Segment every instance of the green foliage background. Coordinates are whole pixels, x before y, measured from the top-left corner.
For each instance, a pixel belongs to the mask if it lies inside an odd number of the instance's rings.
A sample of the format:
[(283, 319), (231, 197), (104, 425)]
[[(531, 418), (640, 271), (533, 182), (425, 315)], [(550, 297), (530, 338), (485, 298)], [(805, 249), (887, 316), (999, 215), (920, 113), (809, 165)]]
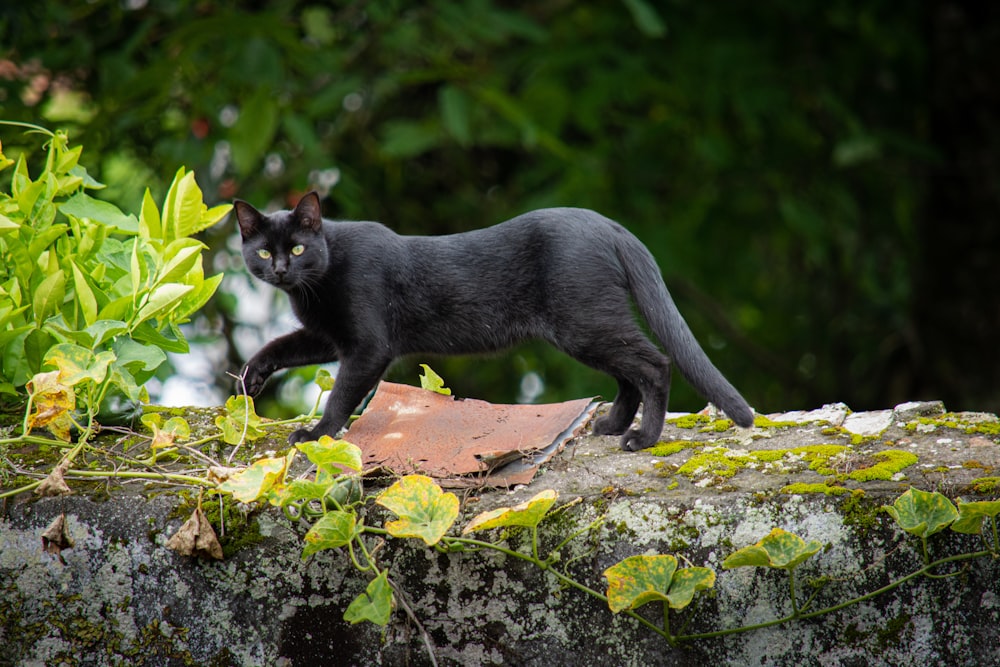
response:
[[(686, 0), (504, 3), (491, 0), (314, 3), (285, 0), (240, 8), (210, 0), (57, 2), (41, 0), (0, 9), (0, 117), (66, 128), (85, 149), (86, 167), (112, 186), (99, 195), (134, 211), (140, 202), (124, 201), (150, 184), (157, 199), (180, 164), (196, 172), (209, 204), (239, 196), (259, 206), (286, 205), (311, 187), (325, 192), (327, 216), (381, 220), (402, 233), (446, 233), (492, 224), (534, 207), (560, 205), (592, 207), (626, 224), (654, 251), (684, 315), (719, 367), (760, 411), (810, 407), (841, 399), (857, 410), (922, 397), (942, 398), (955, 408), (1000, 410), (1000, 364), (995, 353), (995, 325), (1000, 325), (995, 248), (1000, 247), (997, 86), (987, 64), (998, 61), (997, 9), (961, 2), (892, 3), (861, 0), (695, 3)], [(546, 380), (542, 400), (614, 391), (609, 381), (536, 345), (496, 360), (431, 361), (459, 394), (511, 401), (525, 372), (536, 371)], [(230, 340), (241, 325), (225, 294), (206, 311), (199, 331)], [(236, 273), (230, 228), (207, 233), (218, 265)], [(672, 408), (698, 408), (702, 401), (677, 382)], [(9, 156), (29, 140), (5, 130), (0, 138)], [(232, 345), (228, 363), (235, 369), (241, 360)]]

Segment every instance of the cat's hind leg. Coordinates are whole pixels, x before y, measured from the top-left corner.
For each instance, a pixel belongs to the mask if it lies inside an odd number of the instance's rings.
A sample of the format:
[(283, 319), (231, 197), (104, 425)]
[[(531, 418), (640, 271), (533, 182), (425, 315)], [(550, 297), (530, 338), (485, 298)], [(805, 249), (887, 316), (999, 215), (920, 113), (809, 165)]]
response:
[[(619, 444), (624, 451), (635, 451), (650, 447), (657, 442), (662, 431), (669, 397), (671, 366), (670, 360), (635, 327), (603, 336), (595, 336), (586, 341), (562, 341), (561, 349), (585, 364), (621, 380), (618, 387), (627, 389), (617, 396), (608, 416), (595, 423), (595, 433), (623, 434)], [(639, 428), (628, 428), (636, 412), (637, 394), (643, 406), (643, 415)]]
[(638, 389), (628, 380), (617, 378), (618, 393), (608, 414), (596, 420), (593, 427), (593, 434), (598, 435), (622, 435), (630, 427), (638, 409), (642, 396)]
[(642, 397), (642, 417), (639, 427), (627, 430), (621, 437), (620, 446), (623, 451), (636, 451), (653, 446), (659, 439), (664, 426), (664, 421), (670, 393), (671, 367), (670, 359), (644, 338), (645, 345), (637, 345), (633, 357), (627, 365), (632, 370), (635, 384)]

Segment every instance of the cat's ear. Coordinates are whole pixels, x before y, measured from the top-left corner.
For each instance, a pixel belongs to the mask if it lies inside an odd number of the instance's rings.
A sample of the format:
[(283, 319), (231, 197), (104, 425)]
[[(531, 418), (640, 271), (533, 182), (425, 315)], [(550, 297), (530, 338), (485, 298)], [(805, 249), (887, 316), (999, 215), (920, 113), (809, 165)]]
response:
[(249, 204), (236, 198), (233, 203), (242, 238), (246, 239), (256, 234), (261, 215), (259, 211)]
[(308, 229), (315, 232), (320, 230), (322, 226), (322, 211), (319, 196), (315, 190), (303, 196), (298, 203), (294, 211), (294, 216), (298, 221), (301, 227)]

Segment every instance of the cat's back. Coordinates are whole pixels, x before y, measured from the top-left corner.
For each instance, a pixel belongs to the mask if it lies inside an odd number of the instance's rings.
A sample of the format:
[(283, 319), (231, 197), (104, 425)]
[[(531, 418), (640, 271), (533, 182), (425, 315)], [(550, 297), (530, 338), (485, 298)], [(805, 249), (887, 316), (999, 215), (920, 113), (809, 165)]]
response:
[(502, 254), (503, 249), (546, 248), (553, 250), (610, 242), (615, 235), (628, 233), (620, 224), (592, 210), (568, 207), (556, 207), (533, 210), (497, 224), (466, 232), (436, 237), (425, 237), (444, 249), (469, 250), (480, 252), (493, 251)]
[(324, 221), (324, 230), (331, 253), (356, 266), (365, 266), (369, 275), (380, 267), (393, 275), (431, 271), (458, 277), (467, 272), (482, 276), (492, 268), (505, 272), (515, 268), (538, 270), (544, 265), (551, 269), (566, 269), (565, 263), (587, 262), (605, 266), (616, 263), (615, 248), (621, 238), (631, 236), (621, 225), (595, 211), (581, 208), (558, 207), (533, 210), (494, 225), (460, 233), (432, 236), (400, 235), (382, 223), (367, 221)]
[(618, 223), (595, 211), (589, 209), (569, 207), (553, 207), (533, 210), (519, 215), (507, 221), (486, 229), (498, 230), (504, 228), (517, 229), (560, 237), (568, 234), (583, 235), (602, 235), (616, 229), (623, 229)]

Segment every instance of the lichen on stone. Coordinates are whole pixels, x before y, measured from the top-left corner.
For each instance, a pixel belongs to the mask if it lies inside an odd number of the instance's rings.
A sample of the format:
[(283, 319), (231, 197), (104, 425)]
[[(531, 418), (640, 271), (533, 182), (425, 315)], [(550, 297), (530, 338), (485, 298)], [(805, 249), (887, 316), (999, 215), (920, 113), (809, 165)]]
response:
[(780, 490), (780, 493), (801, 495), (813, 493), (836, 496), (853, 493), (853, 490), (840, 486), (832, 486), (824, 482), (825, 483), (796, 483), (787, 485)]
[(849, 479), (861, 482), (867, 481), (882, 480), (886, 481), (891, 480), (904, 469), (914, 464), (918, 461), (917, 455), (902, 450), (887, 450), (874, 453), (873, 457), (880, 461), (873, 465), (855, 470), (845, 475)]

